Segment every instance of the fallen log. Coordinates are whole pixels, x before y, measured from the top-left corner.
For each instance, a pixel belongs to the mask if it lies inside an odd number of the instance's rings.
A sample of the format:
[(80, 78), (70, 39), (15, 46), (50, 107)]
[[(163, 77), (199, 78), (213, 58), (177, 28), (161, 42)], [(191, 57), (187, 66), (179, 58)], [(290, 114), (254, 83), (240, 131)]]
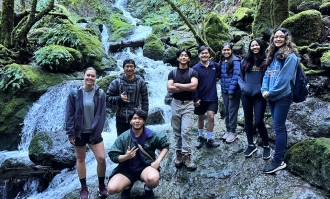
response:
[(32, 166), (34, 167), (30, 167), (10, 168), (5, 168), (0, 171), (0, 180), (6, 180), (16, 178), (20, 178), (35, 177), (44, 178), (48, 180), (49, 181), (51, 181), (54, 176), (60, 172), (59, 170), (53, 170), (51, 167), (47, 166)]
[[(116, 42), (110, 42), (110, 44), (109, 51), (114, 53), (115, 52), (122, 51), (124, 48), (129, 47), (143, 47), (145, 42), (145, 39), (142, 39), (133, 41), (122, 42), (124, 41)], [(163, 43), (169, 44), (170, 40), (170, 38), (168, 37), (162, 37), (164, 38), (160, 38)]]

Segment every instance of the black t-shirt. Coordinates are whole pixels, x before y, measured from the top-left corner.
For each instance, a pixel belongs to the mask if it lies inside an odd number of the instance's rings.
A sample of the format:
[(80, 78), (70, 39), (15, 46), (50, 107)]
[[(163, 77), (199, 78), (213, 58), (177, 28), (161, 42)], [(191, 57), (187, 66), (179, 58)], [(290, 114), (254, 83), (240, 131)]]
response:
[[(176, 77), (173, 77), (173, 71), (170, 72), (168, 76), (168, 80), (174, 80), (174, 83), (188, 84), (191, 83), (191, 78), (193, 77), (198, 78), (198, 73), (194, 70), (191, 75), (191, 77), (189, 77), (189, 68), (183, 69), (177, 68)], [(194, 91), (182, 91), (184, 92), (174, 93), (173, 94), (173, 98), (179, 100), (183, 101), (188, 100), (193, 100), (193, 95)]]

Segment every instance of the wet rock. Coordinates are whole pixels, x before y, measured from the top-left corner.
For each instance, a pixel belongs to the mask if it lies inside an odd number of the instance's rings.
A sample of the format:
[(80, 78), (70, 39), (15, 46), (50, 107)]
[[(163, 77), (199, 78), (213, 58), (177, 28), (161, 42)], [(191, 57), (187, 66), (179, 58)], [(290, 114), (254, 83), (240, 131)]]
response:
[(160, 124), (164, 124), (165, 122), (164, 118), (163, 117), (164, 113), (162, 109), (157, 107), (149, 111), (149, 114), (147, 119), (146, 122), (147, 125)]
[(55, 169), (60, 170), (66, 168), (71, 168), (75, 166), (76, 160), (75, 156), (74, 147), (70, 145), (66, 136), (65, 132), (42, 132), (44, 133), (38, 132), (33, 138), (30, 143), (29, 150), (29, 156), (32, 162), (37, 165), (50, 166)]

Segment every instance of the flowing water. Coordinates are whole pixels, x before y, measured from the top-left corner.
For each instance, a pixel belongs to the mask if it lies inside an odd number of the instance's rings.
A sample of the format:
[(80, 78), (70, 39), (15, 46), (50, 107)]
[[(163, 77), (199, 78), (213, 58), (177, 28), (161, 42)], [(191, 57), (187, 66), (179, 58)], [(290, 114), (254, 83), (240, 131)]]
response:
[[(20, 150), (11, 152), (1, 151), (0, 163), (9, 158), (19, 157), (30, 165), (31, 163), (28, 156), (28, 147), (31, 140), (36, 132), (60, 132), (65, 133), (64, 129), (65, 107), (67, 96), (71, 88), (82, 85), (82, 81), (69, 81), (52, 87), (33, 104), (24, 120), (24, 126), (22, 132), (22, 141), (18, 148)], [(165, 124), (147, 126), (151, 129), (160, 132), (164, 132), (171, 129), (170, 122), (170, 106), (164, 105), (164, 97), (166, 94), (166, 88), (167, 76), (172, 68), (160, 61), (154, 61), (142, 56), (142, 48), (133, 49), (128, 48), (123, 51), (112, 55), (117, 60), (120, 71), (111, 73), (122, 73), (122, 63), (125, 58), (130, 58), (134, 59), (138, 67), (144, 69), (145, 73), (145, 79), (148, 83), (149, 99), (149, 112), (153, 112), (155, 108), (162, 108)], [(80, 187), (80, 183), (75, 169), (65, 169), (58, 173), (54, 178), (47, 189), (41, 193), (37, 193), (38, 181), (34, 179), (29, 179), (27, 183), (23, 186), (24, 191), (18, 194), (16, 198), (28, 198), (32, 199), (49, 198), (62, 198), (67, 194)], [(105, 151), (107, 152), (116, 138), (115, 118), (110, 118), (109, 115), (102, 135), (105, 143)], [(90, 149), (86, 154), (87, 180), (87, 184), (91, 184), (97, 182), (96, 167), (96, 161)], [(124, 40), (133, 40), (146, 38), (151, 32), (151, 27), (137, 26), (133, 34)], [(134, 26), (140, 20), (134, 18), (124, 9), (127, 3), (125, 0), (117, 0), (115, 6), (123, 10), (125, 15)], [(109, 46), (108, 40), (109, 36), (106, 28), (104, 25), (102, 35), (102, 42), (105, 48), (107, 53)], [(106, 175), (108, 176), (112, 170), (116, 165), (112, 163), (107, 156), (107, 168)]]

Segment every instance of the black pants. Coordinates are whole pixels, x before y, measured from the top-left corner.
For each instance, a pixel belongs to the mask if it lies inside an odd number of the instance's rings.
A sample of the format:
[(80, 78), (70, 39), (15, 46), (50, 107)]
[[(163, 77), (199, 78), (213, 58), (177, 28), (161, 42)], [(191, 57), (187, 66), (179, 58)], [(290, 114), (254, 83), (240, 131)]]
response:
[(116, 121), (117, 136), (121, 135), (122, 133), (129, 129), (130, 129), (131, 125), (130, 127), (130, 123), (123, 123)]
[(245, 126), (246, 133), (248, 142), (248, 144), (253, 144), (253, 117), (254, 115), (254, 119), (255, 125), (258, 130), (264, 146), (268, 146), (269, 145), (267, 129), (266, 129), (264, 121), (264, 114), (266, 109), (267, 103), (265, 99), (261, 96), (249, 97), (242, 95), (241, 98), (244, 112)]

